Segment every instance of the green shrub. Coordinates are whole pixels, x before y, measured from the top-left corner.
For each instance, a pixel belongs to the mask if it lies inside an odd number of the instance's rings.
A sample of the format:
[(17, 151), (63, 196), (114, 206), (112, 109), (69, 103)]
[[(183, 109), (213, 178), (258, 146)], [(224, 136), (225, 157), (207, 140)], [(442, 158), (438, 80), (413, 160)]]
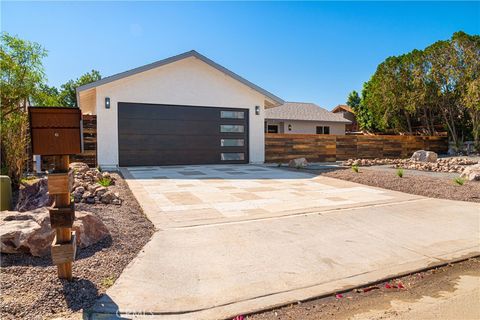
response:
[(398, 168), (400, 169), (397, 169), (396, 174), (398, 177), (402, 178), (404, 174), (404, 170), (402, 168)]
[(353, 172), (358, 173), (359, 171), (359, 166), (357, 165), (352, 165), (352, 167), (351, 167)]
[(104, 187), (107, 187), (111, 185), (112, 183), (111, 179), (109, 178), (101, 178), (103, 179), (99, 179), (98, 183)]
[(101, 283), (102, 285), (103, 286), (107, 288), (111, 287), (114, 284), (115, 280), (113, 276), (109, 276), (107, 277), (102, 279)]
[(466, 180), (460, 177), (456, 177), (454, 180), (454, 181), (456, 184), (461, 186), (464, 185), (465, 181)]

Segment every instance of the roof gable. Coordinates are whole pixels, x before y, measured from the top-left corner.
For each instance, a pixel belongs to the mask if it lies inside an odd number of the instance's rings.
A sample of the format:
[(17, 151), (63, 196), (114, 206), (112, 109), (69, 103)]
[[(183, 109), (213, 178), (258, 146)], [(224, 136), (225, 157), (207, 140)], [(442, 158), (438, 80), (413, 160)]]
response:
[(351, 107), (347, 105), (339, 105), (335, 107), (332, 111), (334, 113), (340, 112), (344, 111), (353, 113), (353, 111)]
[(277, 96), (254, 84), (235, 73), (193, 50), (187, 52), (165, 59), (161, 60), (136, 68), (110, 76), (88, 84), (81, 86), (77, 88), (77, 93), (83, 91), (97, 87), (101, 85), (125, 78), (130, 76), (156, 68), (184, 59), (191, 57), (194, 57), (204, 62), (214, 68), (228, 75), (234, 79), (240, 82), (274, 101), (280, 104), (285, 102)]
[(289, 102), (285, 102), (284, 104), (277, 107), (271, 108), (266, 110), (266, 119), (289, 120), (317, 121), (336, 122), (344, 123), (348, 124), (352, 122), (346, 119), (340, 114), (333, 113), (326, 110), (313, 103)]

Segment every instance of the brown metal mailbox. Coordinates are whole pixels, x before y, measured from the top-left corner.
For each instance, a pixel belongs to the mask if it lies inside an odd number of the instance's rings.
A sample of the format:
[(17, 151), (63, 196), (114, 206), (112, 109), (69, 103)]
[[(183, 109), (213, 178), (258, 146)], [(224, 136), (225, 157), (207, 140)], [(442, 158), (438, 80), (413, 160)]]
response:
[(78, 154), (82, 152), (82, 142), (81, 112), (79, 108), (61, 107), (29, 107), (29, 114), (32, 149), (33, 155), (63, 155)]

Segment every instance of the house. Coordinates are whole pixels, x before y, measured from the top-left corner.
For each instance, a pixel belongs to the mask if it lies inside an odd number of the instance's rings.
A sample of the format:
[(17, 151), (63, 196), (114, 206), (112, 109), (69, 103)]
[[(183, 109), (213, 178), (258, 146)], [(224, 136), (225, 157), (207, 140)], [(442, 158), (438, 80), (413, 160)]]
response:
[(303, 134), (324, 134), (345, 135), (345, 126), (352, 123), (341, 115), (333, 113), (326, 110), (313, 103), (291, 102), (286, 102), (278, 107), (269, 108), (265, 112), (266, 123), (265, 128), (267, 133)]
[(355, 114), (354, 113), (351, 107), (347, 105), (339, 105), (333, 109), (332, 112), (335, 113), (342, 114), (344, 118), (351, 121), (351, 124), (346, 125), (346, 131), (349, 132), (357, 132), (359, 129)]
[(282, 105), (284, 101), (280, 98), (243, 78), (195, 51), (191, 51), (117, 74), (77, 88), (77, 100), (83, 113), (97, 115), (97, 162), (102, 167), (198, 164), (239, 163), (264, 163), (264, 122), (266, 109)]

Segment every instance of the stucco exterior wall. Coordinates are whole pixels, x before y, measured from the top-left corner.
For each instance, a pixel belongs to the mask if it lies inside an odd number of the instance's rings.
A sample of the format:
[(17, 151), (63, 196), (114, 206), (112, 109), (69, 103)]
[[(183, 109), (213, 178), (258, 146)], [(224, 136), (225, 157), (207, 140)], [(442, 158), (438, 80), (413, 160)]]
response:
[[(264, 109), (265, 97), (261, 94), (193, 56), (185, 59), (96, 87), (97, 141), (98, 162), (100, 166), (105, 167), (118, 166), (119, 161), (118, 148), (118, 123), (117, 112), (118, 102), (127, 102), (203, 106), (238, 108), (249, 108), (249, 145), (250, 163), (264, 163)], [(105, 109), (104, 103), (105, 97), (110, 97), (111, 109)], [(255, 115), (255, 106), (260, 106), (260, 115)]]
[[(286, 120), (267, 120), (267, 124), (279, 124), (279, 133), (292, 134), (316, 134), (316, 126), (330, 126), (330, 134), (335, 135), (345, 135), (345, 124), (341, 123), (332, 122), (310, 121)], [(288, 130), (288, 125), (291, 125), (291, 131)]]

